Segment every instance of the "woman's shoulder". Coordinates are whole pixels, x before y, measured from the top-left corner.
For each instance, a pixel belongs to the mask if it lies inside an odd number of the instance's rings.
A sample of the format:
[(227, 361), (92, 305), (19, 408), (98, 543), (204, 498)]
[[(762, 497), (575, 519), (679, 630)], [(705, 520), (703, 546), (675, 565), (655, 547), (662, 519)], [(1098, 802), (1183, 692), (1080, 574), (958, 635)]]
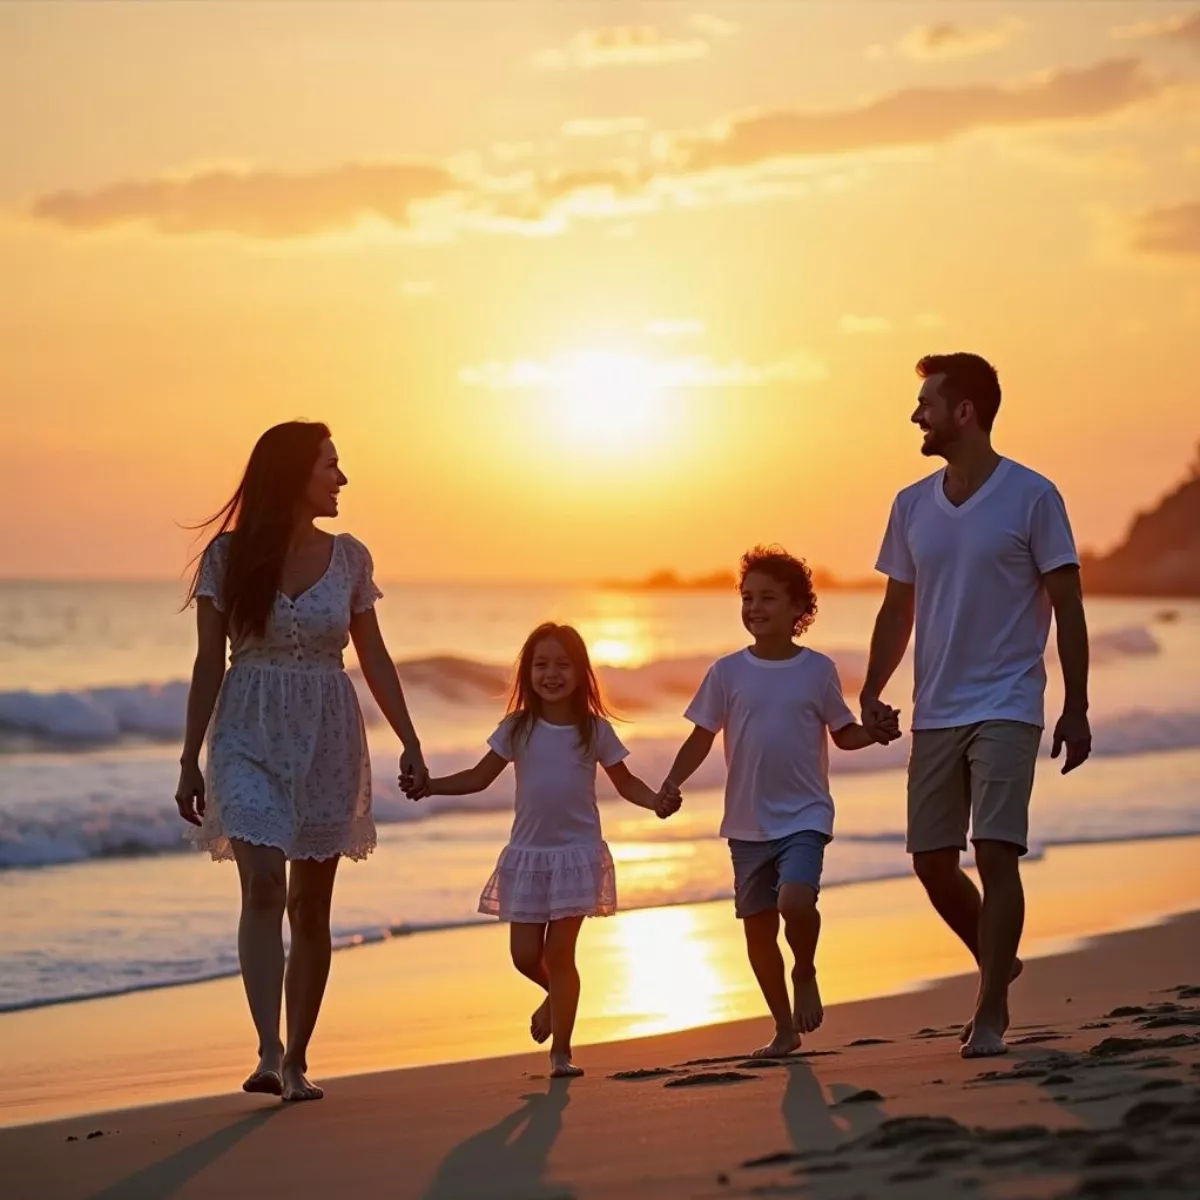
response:
[(359, 539), (351, 533), (345, 531), (334, 534), (335, 540), (341, 544), (343, 548), (347, 549), (353, 552), (365, 554), (369, 557), (369, 551), (366, 545)]

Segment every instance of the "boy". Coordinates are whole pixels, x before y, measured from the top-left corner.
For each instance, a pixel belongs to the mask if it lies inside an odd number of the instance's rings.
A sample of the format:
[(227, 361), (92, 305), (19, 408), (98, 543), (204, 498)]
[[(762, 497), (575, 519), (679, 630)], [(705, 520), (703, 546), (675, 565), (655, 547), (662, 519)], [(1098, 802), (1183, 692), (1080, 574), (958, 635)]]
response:
[[(835, 665), (828, 657), (795, 643), (815, 619), (817, 603), (808, 566), (777, 547), (756, 547), (741, 558), (742, 623), (755, 640), (752, 646), (718, 660), (709, 670), (685, 717), (695, 725), (668, 774), (663, 788), (675, 794), (708, 756), (717, 733), (723, 730), (727, 778), (721, 835), (729, 840), (735, 879), (735, 912), (743, 922), (749, 960), (775, 1023), (775, 1038), (753, 1053), (757, 1057), (785, 1057), (800, 1045), (800, 1035), (819, 1028), (824, 1015), (814, 967), (820, 922), (817, 904), (824, 850), (832, 835), (834, 809), (828, 781), (827, 729), (838, 747), (848, 751), (899, 737), (898, 709), (872, 734), (856, 722), (844, 700)], [(777, 941), (780, 916), (796, 961), (793, 969), (794, 1003), (790, 1002), (783, 959)]]

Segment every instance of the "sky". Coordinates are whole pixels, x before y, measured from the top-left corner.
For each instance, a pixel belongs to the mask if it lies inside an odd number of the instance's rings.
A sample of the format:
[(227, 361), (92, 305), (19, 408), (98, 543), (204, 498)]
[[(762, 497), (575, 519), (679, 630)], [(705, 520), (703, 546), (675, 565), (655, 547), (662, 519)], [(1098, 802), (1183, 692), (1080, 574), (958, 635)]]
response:
[(505, 3), (8, 3), (0, 5), (0, 111), (7, 113), (0, 176), (0, 388), (14, 503), (0, 519), (0, 577), (175, 578), (195, 537), (183, 528), (222, 505), (263, 428), (298, 416), (330, 423), (349, 480), (340, 523), (370, 545), (384, 579), (585, 580), (728, 568), (747, 545), (772, 540), (845, 577), (869, 575), (893, 492), (930, 470), (910, 424), (921, 354), (969, 348), (999, 366), (1005, 396), (995, 433), (997, 449), (1053, 477), (1065, 495), (1081, 546), (1104, 550), (1189, 467), (1200, 431), (1200, 8), (1184, 3), (817, 3)]

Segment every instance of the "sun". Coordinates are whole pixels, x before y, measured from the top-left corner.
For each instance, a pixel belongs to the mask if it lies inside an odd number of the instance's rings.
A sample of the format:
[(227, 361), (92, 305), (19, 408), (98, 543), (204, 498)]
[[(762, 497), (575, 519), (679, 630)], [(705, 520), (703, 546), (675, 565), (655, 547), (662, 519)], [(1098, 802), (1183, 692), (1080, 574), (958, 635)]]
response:
[(612, 351), (584, 350), (564, 356), (554, 364), (550, 399), (556, 416), (569, 439), (580, 444), (613, 446), (633, 441), (642, 441), (661, 430), (665, 417), (662, 388), (653, 362), (636, 355)]

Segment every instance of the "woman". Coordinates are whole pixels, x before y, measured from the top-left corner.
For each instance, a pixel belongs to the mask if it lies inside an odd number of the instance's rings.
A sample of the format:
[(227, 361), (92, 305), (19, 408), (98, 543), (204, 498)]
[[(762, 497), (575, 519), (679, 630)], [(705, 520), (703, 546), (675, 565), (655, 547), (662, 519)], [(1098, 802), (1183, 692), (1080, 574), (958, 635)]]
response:
[[(292, 421), (270, 428), (257, 442), (236, 493), (208, 525), (217, 527), (192, 580), (189, 598), (197, 603), (198, 649), (188, 701), (186, 735), (176, 799), (182, 818), (198, 828), (189, 836), (216, 859), (235, 858), (242, 888), (238, 948), (244, 986), (259, 1039), (259, 1064), (242, 1085), (246, 1091), (281, 1095), (285, 1101), (321, 1099), (323, 1092), (307, 1080), (307, 1048), (316, 1022), (330, 966), (331, 893), (340, 856), (363, 860), (377, 842), (371, 811), (371, 774), (363, 721), (353, 685), (343, 668), (342, 650), (353, 639), (365, 681), (403, 746), (401, 775), (423, 785), (427, 772), (395, 669), (377, 625), (372, 560), (366, 548), (349, 534), (332, 535), (313, 526), (316, 518), (338, 516), (338, 493), (347, 483), (327, 426)], [(286, 970), (281, 926), (285, 908), (292, 936)], [(287, 993), (287, 1045), (279, 1039), (282, 994)], [(198, 756), (210, 719), (206, 780)], [(226, 638), (232, 650), (226, 673)]]

